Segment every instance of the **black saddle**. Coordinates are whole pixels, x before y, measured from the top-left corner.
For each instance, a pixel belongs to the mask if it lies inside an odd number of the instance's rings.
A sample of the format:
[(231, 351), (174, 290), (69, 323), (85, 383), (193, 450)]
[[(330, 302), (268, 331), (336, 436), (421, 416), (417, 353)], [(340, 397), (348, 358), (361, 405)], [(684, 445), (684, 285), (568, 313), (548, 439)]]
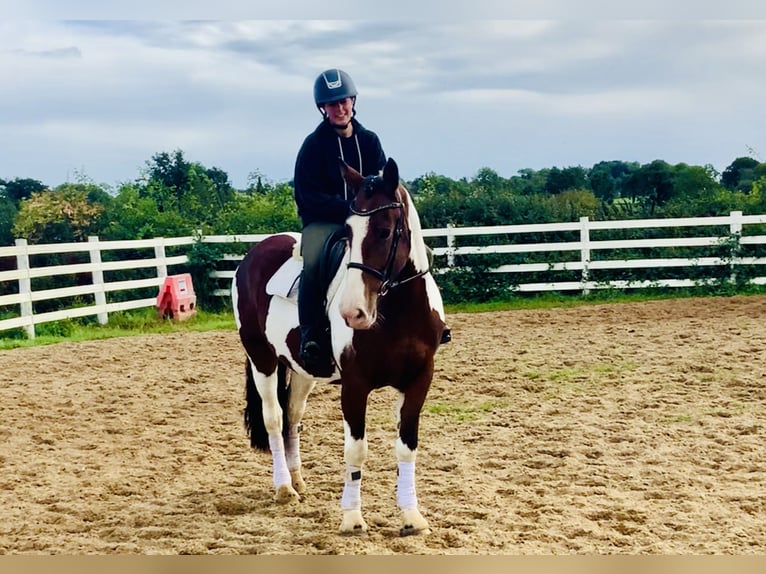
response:
[(339, 268), (344, 256), (348, 241), (347, 236), (342, 232), (335, 232), (327, 238), (323, 247), (319, 268), (319, 278), (322, 291), (325, 295), (324, 304), (326, 307), (326, 294), (332, 280), (335, 276)]

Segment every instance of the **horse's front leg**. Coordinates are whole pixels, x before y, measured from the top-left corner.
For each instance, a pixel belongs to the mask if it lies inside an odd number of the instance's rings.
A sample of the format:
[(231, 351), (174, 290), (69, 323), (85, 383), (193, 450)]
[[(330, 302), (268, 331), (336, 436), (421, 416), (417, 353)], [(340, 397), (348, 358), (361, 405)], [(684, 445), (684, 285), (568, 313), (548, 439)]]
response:
[(307, 399), (315, 385), (315, 381), (297, 374), (293, 371), (289, 371), (290, 375), (290, 392), (288, 404), (288, 422), (287, 435), (285, 443), (286, 449), (286, 460), (291, 479), (292, 486), (299, 495), (305, 491), (305, 483), (301, 471), (300, 439), (301, 423), (305, 411)]
[(361, 491), (362, 469), (367, 456), (368, 448), (365, 432), (365, 422), (368, 391), (343, 383), (341, 395), (341, 402), (344, 421), (344, 458), (345, 464), (344, 485), (341, 503), (341, 507), (343, 515), (339, 530), (342, 535), (361, 535), (366, 534), (368, 527), (363, 519), (361, 509)]
[(399, 433), (395, 447), (398, 468), (397, 481), (397, 504), (401, 512), (402, 526), (399, 533), (403, 536), (430, 533), (429, 525), (418, 509), (418, 501), (416, 492), (415, 475), (419, 420), (420, 414), (425, 397), (425, 393), (421, 391), (417, 392), (412, 391), (407, 393), (400, 393), (398, 404)]

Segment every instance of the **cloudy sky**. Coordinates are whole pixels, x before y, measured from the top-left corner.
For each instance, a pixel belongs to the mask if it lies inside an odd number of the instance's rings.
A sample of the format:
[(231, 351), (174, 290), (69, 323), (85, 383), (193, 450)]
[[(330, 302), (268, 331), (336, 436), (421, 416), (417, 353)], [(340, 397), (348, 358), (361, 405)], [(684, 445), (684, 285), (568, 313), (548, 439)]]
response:
[(258, 171), (274, 183), (291, 179), (295, 155), (304, 137), (321, 120), (312, 100), (313, 80), (322, 69), (340, 66), (352, 75), (358, 87), (357, 118), (380, 136), (386, 153), (398, 161), (403, 179), (410, 180), (432, 171), (453, 178), (472, 177), (484, 166), (507, 178), (525, 168), (583, 166), (614, 159), (644, 163), (660, 158), (670, 163), (711, 164), (721, 172), (737, 156), (749, 155), (766, 162), (766, 19), (604, 18), (402, 18), (337, 20), (233, 17), (180, 20), (164, 15), (147, 18), (71, 18), (55, 13), (0, 20), (0, 178), (31, 177), (52, 186), (83, 177), (112, 186), (138, 178), (152, 154), (181, 149), (187, 159), (227, 171), (235, 187), (245, 187), (249, 173)]

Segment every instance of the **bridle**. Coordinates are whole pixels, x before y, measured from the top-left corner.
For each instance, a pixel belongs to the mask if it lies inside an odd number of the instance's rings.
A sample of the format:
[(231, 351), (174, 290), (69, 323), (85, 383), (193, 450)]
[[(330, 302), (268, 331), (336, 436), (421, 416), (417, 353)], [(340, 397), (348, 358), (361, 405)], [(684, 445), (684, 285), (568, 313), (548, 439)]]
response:
[(400, 211), (396, 226), (394, 230), (391, 245), (385, 266), (382, 270), (371, 267), (362, 263), (350, 262), (346, 265), (349, 269), (354, 268), (370, 274), (380, 281), (381, 285), (377, 292), (380, 297), (384, 296), (392, 289), (427, 274), (430, 270), (421, 271), (413, 275), (403, 279), (393, 278), (395, 258), (399, 242), (404, 230), (403, 220), (404, 216), (404, 203), (396, 201), (367, 210), (358, 210), (353, 202), (350, 207), (350, 211), (352, 214), (364, 217), (369, 217), (376, 213), (390, 209), (399, 209)]

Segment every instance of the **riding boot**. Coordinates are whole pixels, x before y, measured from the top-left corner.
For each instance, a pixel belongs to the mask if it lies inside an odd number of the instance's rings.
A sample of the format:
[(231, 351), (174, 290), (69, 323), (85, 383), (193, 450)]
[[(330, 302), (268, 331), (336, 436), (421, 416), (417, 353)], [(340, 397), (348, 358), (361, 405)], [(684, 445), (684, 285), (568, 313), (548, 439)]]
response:
[(326, 287), (322, 280), (322, 267), (324, 248), (330, 236), (343, 230), (343, 225), (324, 222), (314, 222), (303, 227), (301, 241), (301, 255), (303, 259), (303, 271), (300, 278), (298, 300), (299, 321), (301, 326), (301, 338), (300, 355), (308, 370), (317, 374), (332, 374), (334, 367), (329, 330), (329, 324), (324, 307)]
[(326, 322), (322, 320), (322, 306), (317, 295), (319, 291), (311, 284), (311, 280), (306, 281), (301, 277), (298, 296), (298, 307), (301, 337), (301, 341), (299, 349), (300, 357), (309, 371), (325, 370), (331, 362), (329, 343), (329, 337), (324, 326)]

